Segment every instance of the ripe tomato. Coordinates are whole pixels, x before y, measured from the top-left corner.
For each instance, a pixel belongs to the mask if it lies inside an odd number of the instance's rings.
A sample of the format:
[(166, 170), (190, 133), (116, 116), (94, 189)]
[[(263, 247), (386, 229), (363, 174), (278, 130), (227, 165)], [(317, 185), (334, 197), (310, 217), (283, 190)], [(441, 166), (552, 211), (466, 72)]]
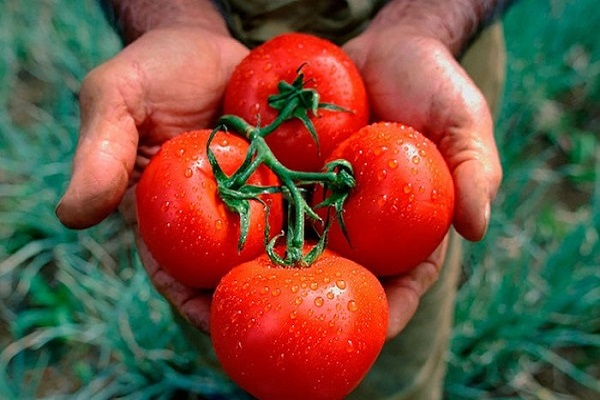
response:
[(319, 259), (308, 268), (287, 268), (274, 265), (266, 255), (240, 265), (231, 270), (217, 286), (211, 307), (210, 326), (211, 339), (217, 356), (227, 374), (244, 389), (261, 400), (278, 399), (295, 400), (342, 399), (357, 386), (374, 362), (384, 344), (388, 319), (388, 306), (384, 291), (376, 277), (363, 267), (326, 249)]
[[(239, 215), (229, 210), (218, 196), (216, 181), (206, 155), (206, 146), (211, 130), (200, 130), (179, 135), (166, 142), (152, 159), (142, 175), (136, 190), (139, 231), (150, 252), (157, 262), (178, 280), (189, 286), (204, 288), (214, 288), (222, 276), (237, 264), (255, 258), (264, 251), (265, 208), (258, 201), (250, 201), (250, 227), (244, 249), (239, 253), (237, 249), (240, 232)], [(246, 155), (248, 144), (245, 139), (219, 131), (210, 146), (225, 174), (231, 174), (239, 167)], [(280, 195), (270, 195), (262, 197), (271, 207), (269, 220), (272, 232), (277, 233), (282, 227), (282, 201)], [(270, 170), (260, 167), (249, 180), (249, 184), (276, 185), (279, 181)]]
[[(344, 236), (335, 217), (329, 233), (328, 247), (370, 269), (377, 276), (394, 275), (408, 271), (426, 259), (441, 242), (449, 229), (453, 218), (454, 198), (453, 180), (445, 161), (433, 142), (414, 129), (397, 123), (376, 123), (365, 127), (345, 141), (331, 154), (330, 159), (346, 159), (352, 164), (357, 185), (350, 192), (343, 209), (343, 219), (349, 238), (349, 242)], [(316, 193), (318, 203), (319, 189)]]
[(268, 97), (278, 92), (278, 83), (283, 80), (290, 83), (296, 78), (298, 68), (303, 65), (302, 70), (308, 83), (305, 87), (317, 89), (321, 102), (332, 103), (352, 112), (319, 109), (317, 118), (309, 113), (319, 139), (320, 155), (317, 149), (317, 144), (299, 119), (289, 120), (267, 137), (267, 142), (278, 159), (288, 168), (306, 171), (319, 171), (323, 165), (324, 161), (338, 143), (368, 123), (368, 104), (364, 84), (358, 71), (348, 56), (339, 47), (328, 41), (307, 34), (291, 33), (276, 37), (255, 48), (235, 69), (227, 86), (224, 99), (224, 114), (237, 114), (253, 125), (264, 126), (272, 122), (277, 116), (277, 111), (268, 105)]

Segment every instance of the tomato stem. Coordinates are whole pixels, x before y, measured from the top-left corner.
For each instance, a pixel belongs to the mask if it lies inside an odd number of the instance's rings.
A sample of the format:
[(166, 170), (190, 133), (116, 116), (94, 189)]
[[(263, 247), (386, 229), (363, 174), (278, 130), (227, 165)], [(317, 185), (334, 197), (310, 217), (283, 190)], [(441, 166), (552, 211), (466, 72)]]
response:
[[(287, 266), (308, 266), (317, 259), (325, 248), (329, 223), (329, 217), (324, 224), (324, 229), (317, 244), (304, 255), (304, 244), (306, 217), (318, 222), (324, 223), (304, 198), (305, 186), (316, 183), (321, 184), (331, 194), (316, 207), (334, 207), (343, 231), (342, 206), (350, 190), (355, 184), (351, 164), (344, 160), (338, 160), (328, 163), (321, 172), (309, 172), (292, 170), (284, 166), (276, 157), (266, 142), (266, 136), (273, 132), (286, 121), (295, 118), (300, 119), (318, 145), (318, 140), (315, 129), (308, 115), (309, 111), (316, 115), (318, 108), (325, 108), (336, 111), (348, 111), (331, 104), (319, 103), (319, 96), (316, 90), (304, 88), (304, 77), (300, 68), (297, 77), (292, 83), (280, 82), (278, 94), (270, 96), (269, 104), (279, 111), (277, 118), (265, 127), (253, 126), (238, 116), (225, 115), (220, 118), (207, 145), (207, 154), (217, 181), (221, 199), (231, 210), (240, 214), (240, 239), (237, 247), (242, 250), (248, 232), (250, 200), (261, 201), (259, 195), (280, 191), (288, 203), (288, 227), (287, 234), (281, 233), (268, 242), (266, 246), (267, 253), (275, 264)], [(210, 147), (211, 140), (218, 130), (234, 131), (244, 135), (250, 142), (248, 153), (240, 167), (230, 176), (226, 176), (219, 166), (215, 156)], [(277, 188), (247, 185), (248, 178), (262, 165), (266, 165), (280, 180), (281, 186)], [(286, 251), (284, 257), (279, 256), (274, 250), (276, 243), (282, 236), (286, 236)], [(265, 235), (267, 240), (269, 225), (267, 221)]]

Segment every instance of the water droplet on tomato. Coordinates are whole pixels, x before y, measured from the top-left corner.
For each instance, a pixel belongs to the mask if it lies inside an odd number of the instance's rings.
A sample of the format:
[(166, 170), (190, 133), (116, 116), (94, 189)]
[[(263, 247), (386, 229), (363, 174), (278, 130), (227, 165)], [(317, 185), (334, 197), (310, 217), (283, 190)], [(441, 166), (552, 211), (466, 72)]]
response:
[(310, 288), (313, 290), (317, 290), (318, 286), (318, 284), (315, 280), (315, 282), (313, 282), (310, 284)]
[(179, 157), (182, 157), (183, 156), (185, 152), (185, 148), (180, 148), (178, 152)]
[(354, 352), (355, 349), (354, 344), (352, 340), (348, 339), (347, 341), (346, 350), (349, 354), (350, 353)]
[(319, 307), (323, 306), (324, 302), (324, 299), (321, 297), (319, 296), (315, 298), (314, 301), (315, 306)]
[(299, 291), (299, 287), (298, 285), (295, 285), (291, 286), (291, 289), (292, 293), (297, 293)]
[(298, 305), (302, 304), (303, 300), (303, 298), (301, 297), (297, 297), (295, 300), (295, 304)]
[(438, 198), (438, 193), (436, 189), (433, 189), (431, 193), (431, 200), (434, 201)]
[(275, 288), (271, 293), (273, 297), (277, 297), (278, 296), (281, 294), (281, 290), (279, 288)]
[(358, 306), (356, 302), (357, 301), (351, 300), (347, 303), (347, 307), (349, 311), (354, 312), (358, 310)]
[(336, 281), (336, 285), (339, 289), (344, 290), (346, 287), (346, 283), (345, 281), (340, 279)]
[(414, 155), (411, 160), (413, 164), (419, 164), (420, 160), (420, 157), (416, 155)]
[(217, 219), (215, 222), (215, 229), (217, 230), (221, 230), (223, 227), (223, 221), (221, 219)]
[(405, 194), (408, 194), (412, 192), (412, 183), (409, 183), (404, 186), (403, 190)]
[(383, 194), (377, 201), (377, 203), (379, 207), (383, 207), (387, 201), (387, 195)]
[(297, 312), (296, 310), (292, 310), (294, 311), (290, 312), (290, 319), (296, 319), (297, 317)]
[(398, 166), (398, 161), (395, 159), (390, 159), (388, 162), (388, 166), (393, 169), (396, 169)]
[(333, 292), (334, 291), (329, 291), (326, 295), (327, 298), (331, 300), (333, 300), (335, 296)]
[(383, 169), (377, 173), (377, 177), (379, 181), (380, 181), (386, 178), (387, 174), (387, 170)]
[(267, 62), (264, 66), (263, 70), (266, 72), (266, 71), (270, 71), (273, 67), (273, 66), (271, 62)]
[(163, 212), (167, 212), (169, 208), (170, 204), (170, 202), (169, 201), (165, 201), (162, 205), (161, 207), (161, 211)]

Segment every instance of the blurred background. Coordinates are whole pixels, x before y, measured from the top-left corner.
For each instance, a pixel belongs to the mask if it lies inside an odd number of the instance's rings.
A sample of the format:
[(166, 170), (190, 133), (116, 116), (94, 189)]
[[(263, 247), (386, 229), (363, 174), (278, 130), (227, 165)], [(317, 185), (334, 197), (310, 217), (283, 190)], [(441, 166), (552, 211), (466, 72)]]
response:
[[(224, 377), (200, 365), (173, 322), (169, 307), (153, 290), (139, 264), (130, 235), (117, 215), (87, 231), (71, 231), (63, 228), (54, 216), (54, 208), (67, 183), (78, 130), (77, 92), (86, 72), (119, 51), (120, 44), (94, 1), (44, 0), (24, 1), (0, 0), (0, 399), (51, 398), (55, 399), (246, 398)], [(505, 175), (487, 236), (481, 243), (467, 245), (445, 392), (448, 399), (600, 399), (600, 49), (598, 0), (521, 0), (503, 17), (508, 51), (507, 80), (497, 134)]]

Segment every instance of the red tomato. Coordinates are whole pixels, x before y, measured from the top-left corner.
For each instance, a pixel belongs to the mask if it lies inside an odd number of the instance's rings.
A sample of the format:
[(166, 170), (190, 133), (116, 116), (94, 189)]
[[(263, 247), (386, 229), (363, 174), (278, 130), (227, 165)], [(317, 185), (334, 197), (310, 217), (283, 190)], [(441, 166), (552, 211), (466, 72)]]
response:
[(384, 343), (388, 319), (388, 307), (384, 290), (376, 277), (363, 267), (326, 249), (317, 261), (307, 268), (287, 268), (274, 265), (266, 255), (232, 269), (217, 286), (211, 307), (210, 326), (211, 338), (218, 358), (227, 374), (244, 389), (261, 400), (277, 399), (297, 400), (342, 399), (357, 386), (375, 361)]
[(300, 120), (294, 119), (286, 122), (276, 131), (267, 137), (267, 142), (278, 159), (287, 167), (295, 170), (314, 171), (320, 170), (325, 160), (338, 143), (368, 123), (368, 105), (364, 84), (358, 71), (348, 56), (339, 47), (328, 41), (307, 34), (292, 33), (279, 36), (255, 48), (235, 69), (226, 89), (224, 103), (224, 114), (237, 114), (253, 125), (260, 123), (262, 127), (272, 122), (277, 117), (277, 111), (269, 106), (267, 100), (269, 96), (278, 92), (277, 85), (282, 80), (291, 83), (297, 77), (297, 69), (304, 64), (302, 70), (308, 83), (305, 87), (317, 89), (321, 102), (332, 103), (351, 111), (347, 112), (319, 109), (317, 118), (310, 114), (319, 139), (320, 155), (314, 140)]
[(335, 218), (330, 230), (328, 247), (366, 267), (378, 276), (394, 275), (408, 271), (426, 259), (441, 242), (448, 231), (453, 218), (454, 198), (453, 180), (445, 161), (433, 142), (414, 129), (397, 123), (377, 123), (365, 127), (345, 141), (331, 154), (330, 159), (347, 159), (353, 166), (356, 183), (345, 203), (343, 211), (343, 219), (349, 238), (350, 244), (345, 238)]
[[(265, 208), (257, 201), (250, 201), (250, 227), (246, 243), (240, 254), (237, 249), (240, 232), (239, 215), (228, 209), (218, 196), (216, 181), (206, 155), (206, 146), (211, 130), (202, 130), (185, 133), (166, 142), (152, 159), (143, 173), (136, 190), (139, 231), (151, 254), (160, 265), (177, 279), (186, 285), (203, 288), (214, 288), (222, 276), (237, 264), (255, 258), (264, 251)], [(210, 145), (222, 169), (229, 175), (239, 167), (247, 154), (248, 144), (243, 138), (219, 131)], [(278, 233), (282, 225), (282, 203), (280, 195), (270, 195), (263, 198), (271, 207), (270, 216), (271, 232)], [(279, 181), (270, 170), (260, 167), (249, 180), (249, 184), (276, 185)]]

